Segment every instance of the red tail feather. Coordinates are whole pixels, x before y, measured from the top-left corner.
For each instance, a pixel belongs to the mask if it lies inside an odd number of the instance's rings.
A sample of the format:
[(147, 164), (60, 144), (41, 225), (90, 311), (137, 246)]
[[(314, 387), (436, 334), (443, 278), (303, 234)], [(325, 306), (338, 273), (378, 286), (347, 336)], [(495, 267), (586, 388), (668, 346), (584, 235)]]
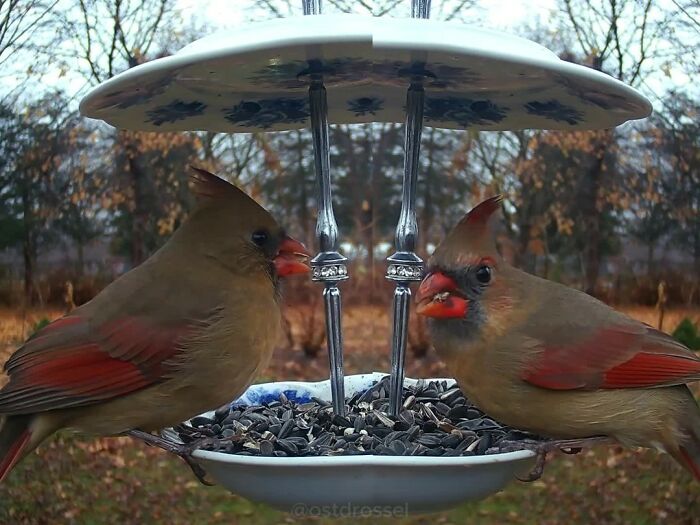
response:
[(0, 432), (0, 481), (1, 483), (10, 471), (23, 455), (23, 453), (31, 437), (31, 432), (29, 428), (30, 418), (23, 415), (18, 417), (8, 417), (5, 421)]
[(680, 456), (683, 462), (685, 467), (694, 475), (697, 481), (700, 481), (700, 465), (696, 464), (693, 460), (690, 453), (683, 447), (679, 447)]

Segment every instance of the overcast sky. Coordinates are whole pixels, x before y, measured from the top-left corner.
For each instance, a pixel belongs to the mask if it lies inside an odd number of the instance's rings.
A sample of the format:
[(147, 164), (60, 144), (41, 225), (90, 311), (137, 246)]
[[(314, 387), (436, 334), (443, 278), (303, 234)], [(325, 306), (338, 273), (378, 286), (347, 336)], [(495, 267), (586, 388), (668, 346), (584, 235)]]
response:
[[(479, 8), (482, 25), (487, 27), (501, 29), (515, 26), (529, 18), (540, 16), (547, 17), (555, 5), (554, 0), (531, 0), (487, 1)], [(234, 26), (247, 20), (255, 0), (180, 0), (177, 5), (188, 15), (201, 15), (217, 26)], [(432, 0), (432, 6), (433, 12), (442, 8), (447, 9), (456, 3), (454, 0)], [(410, 0), (405, 0), (405, 9), (407, 16), (410, 12)], [(324, 4), (324, 9), (331, 11), (332, 7), (327, 0)], [(358, 13), (367, 13), (358, 3)], [(301, 14), (301, 0), (298, 0), (298, 14)], [(203, 2), (207, 7), (202, 8)]]
[[(255, 8), (256, 0), (178, 0), (177, 5), (180, 10), (184, 23), (203, 28), (205, 34), (246, 24), (257, 17), (267, 16), (259, 8)], [(545, 24), (556, 7), (555, 0), (524, 0), (496, 1), (482, 0), (479, 8), (470, 10), (474, 15), (473, 23), (478, 26), (517, 32), (517, 28), (541, 19)], [(75, 96), (75, 106), (90, 87), (81, 76), (69, 68), (68, 71), (50, 70), (41, 81), (30, 90), (32, 98), (36, 97), (41, 89), (57, 87)], [(653, 79), (645, 79), (646, 83), (641, 89), (649, 96), (660, 95), (670, 87), (688, 85), (689, 79), (679, 71), (671, 71), (671, 78), (659, 76)], [(432, 0), (432, 11), (437, 17), (441, 8), (448, 12), (455, 4), (455, 0)], [(4, 84), (9, 87), (17, 82), (3, 72), (0, 76), (0, 86)], [(23, 72), (29, 65), (28, 57), (24, 57), (15, 64), (17, 71)], [(407, 16), (410, 12), (410, 0), (405, 0), (405, 12)], [(301, 14), (301, 0), (299, 0), (295, 14)], [(326, 0), (326, 12), (332, 11), (332, 5)], [(368, 13), (358, 5), (358, 12)], [(365, 0), (367, 4), (372, 0)]]

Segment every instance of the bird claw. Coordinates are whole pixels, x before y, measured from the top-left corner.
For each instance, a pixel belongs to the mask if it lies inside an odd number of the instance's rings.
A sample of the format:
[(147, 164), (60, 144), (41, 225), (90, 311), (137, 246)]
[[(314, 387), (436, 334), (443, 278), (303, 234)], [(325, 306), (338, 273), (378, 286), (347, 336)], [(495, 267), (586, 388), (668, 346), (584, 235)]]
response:
[(169, 452), (181, 457), (190, 468), (197, 479), (205, 486), (212, 486), (215, 484), (206, 480), (206, 472), (192, 457), (192, 453), (204, 445), (213, 442), (212, 438), (202, 438), (194, 441), (188, 444), (180, 444), (141, 430), (134, 429), (127, 432), (127, 435), (140, 440), (151, 446), (155, 446)]
[(501, 445), (501, 451), (531, 450), (537, 454), (537, 460), (535, 465), (528, 475), (524, 478), (515, 477), (520, 481), (525, 482), (536, 481), (542, 477), (546, 463), (547, 453), (557, 450), (565, 454), (571, 455), (580, 453), (583, 447), (604, 444), (612, 444), (616, 441), (606, 436), (596, 436), (587, 438), (566, 440), (554, 440), (543, 442), (529, 440), (525, 440), (514, 442), (508, 442)]
[(546, 452), (538, 454), (536, 463), (534, 467), (529, 472), (526, 477), (522, 478), (515, 476), (518, 481), (529, 483), (539, 480), (542, 476), (544, 472), (544, 468), (546, 463)]

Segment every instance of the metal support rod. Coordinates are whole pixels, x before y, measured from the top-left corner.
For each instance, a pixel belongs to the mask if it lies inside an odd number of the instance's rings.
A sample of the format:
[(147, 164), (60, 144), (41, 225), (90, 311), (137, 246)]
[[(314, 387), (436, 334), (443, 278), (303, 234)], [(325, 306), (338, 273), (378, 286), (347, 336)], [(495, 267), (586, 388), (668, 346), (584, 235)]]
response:
[(414, 79), (407, 93), (406, 110), (404, 174), (401, 211), (396, 230), (395, 242), (397, 251), (388, 258), (387, 278), (397, 282), (393, 302), (392, 345), (392, 356), (390, 386), (390, 413), (397, 417), (402, 404), (402, 394), (411, 292), (408, 284), (413, 281), (421, 281), (423, 270), (423, 262), (415, 253), (418, 231), (415, 208), (416, 202), (416, 189), (421, 138), (423, 125), (423, 115), (425, 94), (420, 79)]
[(429, 18), (430, 14), (431, 0), (412, 0), (412, 10), (411, 14), (412, 18), (421, 18), (425, 19)]
[(336, 414), (345, 415), (344, 395), (343, 346), (341, 319), (341, 298), (337, 283), (349, 277), (345, 263), (347, 259), (338, 252), (338, 230), (333, 210), (331, 186), (329, 139), (327, 115), (328, 111), (326, 90), (321, 79), (312, 77), (311, 85), (309, 89), (310, 112), (316, 176), (318, 183), (318, 213), (316, 229), (320, 252), (311, 260), (312, 280), (324, 282), (325, 288), (323, 293), (325, 308), (326, 332), (330, 366), (330, 375), (333, 409)]
[(321, 14), (322, 8), (322, 0), (302, 0), (303, 10), (303, 15), (314, 15)]
[[(338, 229), (333, 210), (330, 167), (330, 153), (327, 96), (321, 73), (315, 72), (310, 75), (309, 103), (314, 155), (315, 170), (318, 183), (318, 213), (316, 229), (320, 252), (311, 260), (312, 280), (325, 283), (323, 294), (325, 310), (326, 332), (330, 366), (330, 377), (333, 409), (336, 414), (345, 415), (343, 353), (341, 296), (337, 283), (348, 278), (347, 268), (345, 263), (347, 259), (338, 252)], [(304, 15), (321, 14), (321, 0), (302, 0)]]
[[(415, 208), (416, 204), (416, 189), (422, 131), (425, 94), (421, 75), (413, 78), (407, 93), (406, 108), (404, 175), (402, 193), (402, 204), (395, 237), (396, 252), (388, 258), (387, 279), (397, 282), (393, 301), (392, 344), (392, 355), (390, 385), (390, 414), (398, 417), (402, 404), (402, 399), (411, 293), (409, 286), (411, 282), (418, 281), (422, 278), (423, 262), (415, 253), (418, 231)], [(427, 19), (430, 14), (431, 0), (412, 0), (411, 17)]]
[(323, 292), (325, 308), (326, 331), (328, 343), (329, 360), (331, 383), (331, 390), (334, 413), (345, 416), (344, 389), (343, 348), (341, 317), (342, 313), (341, 306), (341, 297), (339, 288), (334, 284), (329, 286), (327, 282)]

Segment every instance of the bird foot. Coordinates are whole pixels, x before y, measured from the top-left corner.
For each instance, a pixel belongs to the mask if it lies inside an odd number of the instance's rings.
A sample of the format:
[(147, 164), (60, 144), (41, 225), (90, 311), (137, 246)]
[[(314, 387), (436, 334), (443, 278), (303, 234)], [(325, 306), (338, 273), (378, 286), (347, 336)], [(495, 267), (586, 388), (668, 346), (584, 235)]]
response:
[(552, 440), (543, 442), (539, 441), (529, 440), (502, 442), (500, 449), (501, 452), (507, 452), (519, 450), (530, 450), (537, 453), (537, 460), (535, 465), (525, 478), (516, 477), (519, 481), (530, 482), (540, 479), (543, 474), (548, 452), (557, 451), (567, 454), (578, 454), (585, 447), (604, 444), (613, 444), (617, 441), (605, 436), (596, 436), (587, 438), (564, 440)]
[(136, 429), (126, 432), (129, 436), (143, 441), (150, 446), (155, 446), (182, 458), (191, 469), (193, 473), (202, 484), (208, 486), (213, 486), (214, 484), (206, 480), (206, 472), (192, 457), (193, 452), (204, 445), (212, 441), (212, 438), (203, 438), (192, 442), (188, 444), (179, 444), (150, 433)]

